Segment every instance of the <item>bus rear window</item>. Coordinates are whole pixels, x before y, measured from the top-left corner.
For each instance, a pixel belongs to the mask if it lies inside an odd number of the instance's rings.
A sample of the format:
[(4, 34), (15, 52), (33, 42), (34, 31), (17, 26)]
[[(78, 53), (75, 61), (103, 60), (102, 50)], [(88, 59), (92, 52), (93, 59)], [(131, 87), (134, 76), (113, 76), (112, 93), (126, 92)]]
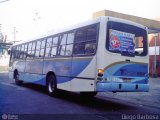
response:
[(132, 57), (137, 56), (143, 56), (147, 55), (147, 34), (146, 30), (143, 29), (138, 27), (122, 23), (117, 22), (109, 21), (107, 27), (107, 40), (106, 44), (107, 50), (109, 50), (111, 52), (118, 53), (124, 56), (128, 56)]

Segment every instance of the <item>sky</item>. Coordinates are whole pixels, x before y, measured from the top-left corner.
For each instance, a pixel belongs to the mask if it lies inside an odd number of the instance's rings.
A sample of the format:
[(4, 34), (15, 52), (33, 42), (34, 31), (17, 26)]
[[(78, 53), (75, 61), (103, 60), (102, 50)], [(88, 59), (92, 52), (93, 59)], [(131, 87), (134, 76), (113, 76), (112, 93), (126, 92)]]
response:
[(0, 23), (2, 26), (2, 31), (4, 35), (7, 35), (7, 39), (9, 40), (13, 40), (14, 38), (13, 32), (15, 26), (16, 30), (16, 40), (25, 40), (34, 37), (38, 35), (47, 33), (49, 31), (54, 30), (61, 29), (67, 26), (73, 25), (87, 20), (92, 19), (92, 14), (95, 12), (103, 10), (109, 10), (122, 13), (151, 19), (160, 18), (160, 0), (78, 0), (24, 0), (8, 0), (10, 1), (0, 3)]

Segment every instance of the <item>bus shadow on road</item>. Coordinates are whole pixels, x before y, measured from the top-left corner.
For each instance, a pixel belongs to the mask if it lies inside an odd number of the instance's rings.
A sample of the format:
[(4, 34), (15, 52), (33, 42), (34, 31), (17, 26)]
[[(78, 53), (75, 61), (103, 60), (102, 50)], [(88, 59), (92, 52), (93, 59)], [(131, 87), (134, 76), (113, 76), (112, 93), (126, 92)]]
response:
[[(94, 109), (102, 111), (112, 111), (110, 112), (118, 111), (127, 111), (136, 109), (137, 108), (132, 105), (120, 100), (116, 99), (112, 98), (114, 99), (108, 98), (104, 98), (98, 95), (96, 97), (90, 98), (82, 96), (78, 93), (70, 92), (67, 91), (59, 90), (57, 95), (52, 99), (60, 99), (65, 101), (66, 102), (77, 104), (83, 106)], [(43, 86), (30, 83), (26, 83), (21, 86), (27, 88), (28, 88), (36, 92), (38, 92), (44, 95), (47, 95), (47, 92), (46, 87)]]
[(97, 93), (97, 96), (92, 98), (82, 96), (78, 93), (69, 92), (63, 91), (59, 91), (63, 93), (61, 94), (60, 95), (59, 93), (58, 98), (63, 99), (69, 102), (78, 104), (82, 106), (88, 107), (94, 109), (102, 111), (111, 111), (113, 112), (118, 110), (122, 111), (125, 110), (125, 111), (127, 110), (136, 109), (135, 107), (122, 101), (114, 99), (106, 98), (104, 98), (100, 96)]

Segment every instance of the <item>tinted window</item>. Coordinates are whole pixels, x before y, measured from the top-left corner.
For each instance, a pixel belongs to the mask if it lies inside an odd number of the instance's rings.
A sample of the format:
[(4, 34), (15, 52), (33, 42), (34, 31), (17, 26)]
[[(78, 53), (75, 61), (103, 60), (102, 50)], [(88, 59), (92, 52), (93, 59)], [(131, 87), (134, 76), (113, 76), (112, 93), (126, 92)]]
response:
[(24, 48), (25, 50), (24, 45), (22, 45), (20, 53), (20, 58), (23, 59), (24, 57)]
[(93, 25), (78, 29), (76, 32), (75, 38), (74, 51), (74, 55), (81, 55), (94, 54), (96, 50), (96, 43), (98, 36), (98, 25), (96, 24), (97, 25)]
[(16, 47), (12, 47), (11, 54), (11, 60), (15, 59), (17, 54), (16, 55), (17, 49)]
[(18, 47), (17, 45), (17, 50), (16, 54), (17, 52), (17, 57), (15, 58), (19, 59), (20, 58), (20, 54), (21, 46), (20, 44)]

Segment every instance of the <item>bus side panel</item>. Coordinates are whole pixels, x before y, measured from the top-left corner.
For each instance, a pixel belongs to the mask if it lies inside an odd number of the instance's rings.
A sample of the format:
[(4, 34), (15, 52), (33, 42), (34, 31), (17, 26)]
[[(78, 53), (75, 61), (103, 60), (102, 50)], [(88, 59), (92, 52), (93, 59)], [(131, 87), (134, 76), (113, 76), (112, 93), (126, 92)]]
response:
[(25, 61), (17, 61), (15, 62), (14, 63), (14, 70), (17, 69), (19, 73), (20, 72), (24, 72), (25, 70)]
[(73, 58), (72, 67), (72, 75), (74, 79), (72, 80), (71, 85), (72, 91), (94, 91), (95, 89), (95, 79), (96, 63), (96, 57), (92, 57), (94, 56), (90, 57)]
[(55, 73), (57, 81), (57, 88), (70, 91), (94, 91), (94, 81), (95, 71), (94, 73), (95, 65), (95, 61), (93, 62), (92, 63), (87, 70), (85, 70), (91, 62), (93, 58), (93, 56), (91, 57), (78, 57), (71, 59), (73, 58), (57, 58), (53, 60), (46, 60), (44, 63), (44, 72), (42, 73), (46, 74), (49, 72), (47, 71), (52, 71)]
[(45, 85), (45, 81), (44, 83), (45, 79), (45, 76), (40, 74), (24, 73), (20, 73), (20, 79), (25, 81), (28, 82), (37, 84), (41, 85)]
[(56, 75), (56, 69), (55, 65), (56, 67), (56, 62), (53, 60), (44, 60), (44, 63), (43, 74), (47, 74), (49, 71), (53, 71)]
[(23, 73), (21, 73), (20, 78), (21, 79), (27, 82), (30, 82), (38, 84), (45, 85), (44, 79), (45, 80), (44, 76), (42, 75), (43, 65), (43, 61), (41, 60), (36, 60), (34, 61), (26, 61), (26, 65), (25, 72)]
[[(14, 72), (16, 69), (21, 77), (21, 74), (25, 72), (25, 61), (15, 61), (14, 60), (13, 65), (14, 66), (10, 67), (9, 74), (9, 78), (14, 79)], [(23, 80), (25, 79), (21, 78), (19, 79)]]
[(58, 58), (50, 60), (45, 60), (44, 65), (44, 74), (46, 74), (50, 71), (54, 72), (56, 76), (57, 84), (57, 88), (65, 90), (69, 90), (69, 92), (71, 88), (70, 83), (72, 78), (71, 77), (71, 72), (72, 58), (70, 57), (68, 58)]

